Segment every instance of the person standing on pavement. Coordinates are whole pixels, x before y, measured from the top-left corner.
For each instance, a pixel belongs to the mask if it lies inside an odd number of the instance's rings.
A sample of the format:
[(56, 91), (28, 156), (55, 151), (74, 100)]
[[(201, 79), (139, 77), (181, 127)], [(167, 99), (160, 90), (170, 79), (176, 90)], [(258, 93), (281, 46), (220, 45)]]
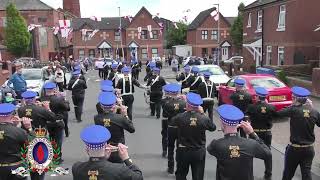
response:
[[(102, 114), (95, 115), (94, 120), (94, 121), (96, 125), (100, 125), (105, 127), (111, 132), (112, 136), (110, 140), (108, 140), (108, 144), (112, 145), (113, 146), (118, 146), (119, 143), (124, 144), (125, 144), (125, 141), (124, 130), (128, 131), (130, 133), (134, 133), (135, 129), (132, 122), (129, 118), (127, 114), (127, 111), (125, 106), (121, 106), (121, 114), (117, 114), (116, 112), (118, 108), (116, 105), (117, 101), (117, 98), (114, 93), (110, 92), (102, 92), (99, 96), (99, 102), (103, 110)], [(116, 163), (123, 163), (123, 162), (120, 157), (116, 153), (112, 153), (108, 160), (111, 162)]]
[(138, 87), (141, 87), (140, 83), (134, 78), (130, 75), (131, 71), (132, 70), (128, 67), (123, 67), (122, 72), (124, 76), (124, 77), (118, 80), (116, 87), (116, 89), (120, 89), (121, 91), (121, 96), (123, 100), (124, 106), (127, 106), (127, 113), (129, 117), (129, 118), (132, 122), (132, 108), (134, 100), (134, 95), (133, 95), (135, 91), (134, 89), (134, 85)]
[[(242, 111), (238, 108), (232, 105), (223, 105), (218, 107), (218, 114), (220, 115), (222, 132), (224, 132), (224, 137), (220, 139), (213, 140), (207, 148), (207, 151), (213, 156), (217, 157), (216, 180), (254, 180), (253, 171), (253, 158), (257, 158), (261, 159), (265, 161), (266, 167), (264, 178), (266, 180), (271, 180), (272, 170), (272, 155), (270, 150), (257, 135), (253, 130), (249, 122), (241, 121), (244, 119), (244, 115)], [(245, 133), (249, 135), (250, 139), (239, 137), (237, 130), (238, 127), (242, 128)]]
[(273, 119), (276, 115), (276, 107), (266, 102), (266, 97), (268, 96), (268, 92), (265, 88), (261, 87), (257, 87), (256, 86), (255, 91), (258, 97), (258, 101), (254, 104), (250, 104), (248, 107), (247, 113), (254, 131), (258, 135), (260, 139), (262, 139), (267, 146), (271, 149), (272, 135), (271, 129), (273, 125)]
[(166, 97), (162, 100), (163, 116), (163, 117), (168, 119), (162, 119), (162, 132), (161, 130), (162, 138), (162, 145), (163, 151), (162, 155), (164, 158), (167, 154), (167, 149), (168, 151), (168, 167), (167, 171), (170, 175), (174, 173), (174, 151), (178, 135), (178, 131), (177, 126), (173, 126), (172, 118), (178, 114), (181, 113), (185, 112), (186, 104), (185, 100), (178, 96), (181, 89), (181, 86), (178, 84), (168, 84), (164, 86), (165, 95)]
[[(21, 159), (21, 154), (20, 150), (28, 139), (28, 133), (23, 129), (28, 129), (29, 133), (32, 131), (31, 124), (31, 119), (27, 118), (22, 118), (21, 120), (13, 115), (16, 109), (16, 107), (12, 104), (6, 103), (2, 103), (4, 104), (0, 104), (0, 140), (1, 138), (0, 145), (0, 174), (1, 180), (25, 180), (28, 178), (12, 174), (12, 170), (14, 170), (19, 167), (23, 166)], [(18, 127), (17, 124), (22, 121), (23, 128)]]
[(87, 86), (86, 81), (81, 78), (81, 72), (78, 70), (73, 72), (73, 75), (69, 82), (68, 86), (68, 90), (72, 91), (72, 99), (74, 106), (75, 116), (77, 121), (80, 122), (82, 121), (81, 116), (82, 116), (83, 106), (85, 95), (85, 89), (87, 89)]
[(201, 82), (199, 85), (198, 91), (203, 100), (203, 104), (202, 106), (204, 110), (204, 112), (207, 112), (208, 110), (208, 115), (211, 120), (213, 120), (213, 113), (214, 99), (216, 92), (216, 87), (215, 83), (210, 80), (211, 72), (204, 72), (204, 75), (205, 81)]
[(172, 66), (171, 64), (172, 70), (174, 73), (177, 73), (178, 71), (179, 62), (178, 61), (175, 57), (172, 61)]
[(194, 66), (193, 68), (192, 66), (191, 72), (193, 75), (189, 79), (188, 84), (190, 89), (189, 92), (198, 93), (198, 89), (201, 82), (203, 82), (203, 78), (199, 73), (199, 68)]
[[(246, 84), (245, 80), (238, 78), (234, 81), (236, 88), (236, 92), (232, 94), (231, 94), (230, 98), (234, 106), (235, 106), (238, 108), (245, 114), (247, 113), (247, 109), (250, 104), (253, 104), (252, 97), (247, 91), (246, 88)], [(243, 130), (241, 128), (240, 131), (240, 136), (243, 137), (247, 137), (247, 136)]]
[(11, 83), (13, 86), (13, 88), (16, 94), (16, 98), (19, 99), (21, 99), (21, 94), (26, 91), (27, 91), (27, 85), (26, 81), (23, 76), (22, 73), (22, 64), (20, 63), (15, 63), (16, 71), (9, 79), (7, 85), (8, 86), (10, 87)]
[(186, 112), (179, 114), (172, 118), (172, 125), (178, 127), (178, 143), (176, 159), (177, 159), (177, 163), (176, 180), (186, 180), (190, 166), (192, 171), (192, 180), (203, 180), (204, 176), (205, 163), (206, 151), (205, 147), (206, 143), (206, 130), (213, 131), (217, 128), (211, 119), (205, 115), (201, 106), (203, 102), (199, 94), (192, 93), (188, 93), (186, 97), (187, 103)]
[[(108, 129), (102, 126), (96, 125), (92, 125), (83, 129), (80, 136), (82, 140), (86, 146), (86, 151), (90, 158), (88, 162), (78, 162), (72, 165), (72, 171), (73, 179), (77, 180), (88, 179), (99, 180), (97, 179), (106, 180), (143, 180), (143, 176), (141, 171), (132, 161), (129, 157), (128, 152), (126, 146), (120, 143), (117, 147), (107, 144), (108, 140), (112, 137)], [(112, 152), (117, 152), (124, 164), (114, 163), (107, 161)]]
[(58, 87), (60, 92), (63, 92), (64, 90), (65, 75), (63, 70), (62, 69), (60, 64), (59, 63), (56, 67), (55, 76), (55, 81)]
[(304, 88), (295, 86), (291, 89), (293, 96), (293, 104), (290, 106), (281, 110), (277, 114), (281, 117), (290, 117), (290, 144), (286, 147), (285, 158), (285, 165), (282, 180), (291, 180), (295, 173), (297, 166), (299, 165), (301, 169), (302, 179), (305, 180), (312, 180), (311, 172), (312, 162), (315, 156), (314, 145), (315, 139), (314, 128), (316, 124), (320, 128), (320, 114), (317, 110), (312, 107), (308, 98), (311, 94), (310, 91)]
[(154, 68), (153, 69), (153, 74), (149, 79), (146, 85), (150, 87), (150, 100), (151, 116), (155, 116), (155, 114), (158, 120), (160, 118), (161, 108), (161, 102), (163, 94), (162, 89), (165, 84), (166, 86), (166, 82), (165, 79), (161, 76), (160, 75), (160, 69), (156, 67)]
[(181, 87), (181, 93), (182, 91), (182, 90), (187, 88), (189, 87), (188, 84), (189, 78), (193, 77), (192, 76), (191, 72), (190, 74), (191, 69), (189, 65), (186, 65), (184, 68), (184, 72), (183, 72), (176, 76), (176, 80), (179, 82), (181, 81), (182, 86)]

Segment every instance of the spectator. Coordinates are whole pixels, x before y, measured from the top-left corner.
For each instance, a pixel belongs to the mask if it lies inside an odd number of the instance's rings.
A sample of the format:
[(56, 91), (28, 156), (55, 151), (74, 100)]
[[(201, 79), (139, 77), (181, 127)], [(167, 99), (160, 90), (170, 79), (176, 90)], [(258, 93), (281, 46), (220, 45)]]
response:
[(50, 79), (53, 75), (53, 63), (51, 63), (47, 66), (49, 67), (44, 67), (42, 70), (42, 79), (43, 81), (47, 81), (50, 80)]
[(15, 65), (16, 71), (10, 78), (7, 84), (7, 86), (11, 86), (9, 85), (13, 84), (13, 88), (17, 96), (17, 99), (21, 99), (21, 94), (27, 90), (27, 85), (26, 81), (23, 76), (22, 73), (22, 64), (20, 63), (16, 63)]
[(65, 91), (63, 90), (64, 84), (64, 78), (65, 80), (64, 72), (61, 67), (61, 65), (57, 65), (56, 68), (55, 77), (55, 81), (58, 87), (60, 92), (61, 92)]
[(172, 65), (172, 71), (176, 73), (177, 73), (179, 65), (179, 63), (177, 59), (175, 58), (173, 59), (171, 65), (172, 63), (171, 67)]

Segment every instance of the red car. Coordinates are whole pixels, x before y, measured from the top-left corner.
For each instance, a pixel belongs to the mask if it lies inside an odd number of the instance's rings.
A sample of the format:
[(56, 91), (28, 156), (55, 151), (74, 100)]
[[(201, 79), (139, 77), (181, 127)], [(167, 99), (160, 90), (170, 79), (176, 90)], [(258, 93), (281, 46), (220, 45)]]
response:
[(282, 82), (275, 77), (271, 75), (263, 74), (247, 74), (245, 75), (235, 76), (231, 79), (228, 82), (225, 86), (220, 86), (219, 91), (218, 99), (219, 103), (219, 105), (224, 104), (232, 104), (232, 101), (230, 99), (230, 95), (235, 92), (235, 85), (234, 80), (238, 78), (244, 79), (246, 82), (246, 87), (253, 98), (253, 102), (256, 102), (257, 97), (255, 92), (254, 87), (262, 87), (266, 88), (269, 92), (269, 94), (266, 99), (269, 103), (275, 106), (277, 110), (278, 111), (285, 107), (290, 106), (292, 103), (292, 96), (291, 89)]

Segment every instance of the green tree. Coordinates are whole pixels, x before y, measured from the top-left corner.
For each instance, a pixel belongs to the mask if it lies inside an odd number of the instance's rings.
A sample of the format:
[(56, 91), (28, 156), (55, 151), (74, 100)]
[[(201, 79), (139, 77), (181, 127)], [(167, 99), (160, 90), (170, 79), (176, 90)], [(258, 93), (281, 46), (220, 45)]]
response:
[(238, 52), (242, 49), (243, 39), (243, 14), (245, 6), (243, 3), (239, 3), (241, 4), (238, 7), (238, 15), (235, 20), (231, 28), (231, 35), (232, 41), (235, 46), (236, 47)]
[(7, 19), (5, 31), (5, 44), (7, 47), (9, 52), (18, 57), (20, 57), (24, 55), (28, 52), (30, 43), (31, 36), (29, 32), (27, 31), (27, 27), (26, 23), (24, 19), (20, 14), (16, 7), (13, 3), (10, 3), (6, 8), (6, 15)]
[(182, 45), (186, 44), (187, 34), (187, 29), (188, 25), (181, 21), (177, 23), (178, 29), (177, 29), (174, 27), (169, 28), (166, 39), (167, 39), (167, 48), (170, 49), (175, 45)]

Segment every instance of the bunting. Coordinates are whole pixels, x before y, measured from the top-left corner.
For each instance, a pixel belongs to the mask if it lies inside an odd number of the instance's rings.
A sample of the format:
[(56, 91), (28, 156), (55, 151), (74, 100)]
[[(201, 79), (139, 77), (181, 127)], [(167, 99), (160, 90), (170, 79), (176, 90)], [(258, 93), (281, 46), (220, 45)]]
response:
[(162, 22), (161, 22), (159, 23), (158, 23), (160, 27), (160, 34), (162, 37), (163, 29), (164, 31), (164, 26)]
[(59, 24), (61, 35), (63, 38), (67, 38), (69, 34), (71, 24), (70, 20), (59, 20)]
[(94, 35), (100, 30), (96, 29), (90, 34), (89, 35), (90, 38), (94, 37)]
[(148, 25), (147, 28), (149, 32), (150, 39), (153, 39), (152, 26), (150, 25)]
[(213, 10), (215, 11), (211, 12), (211, 16), (213, 17), (215, 21), (218, 21), (219, 19), (219, 12), (217, 10)]
[(141, 35), (142, 29), (141, 27), (138, 27), (138, 39), (141, 39)]

